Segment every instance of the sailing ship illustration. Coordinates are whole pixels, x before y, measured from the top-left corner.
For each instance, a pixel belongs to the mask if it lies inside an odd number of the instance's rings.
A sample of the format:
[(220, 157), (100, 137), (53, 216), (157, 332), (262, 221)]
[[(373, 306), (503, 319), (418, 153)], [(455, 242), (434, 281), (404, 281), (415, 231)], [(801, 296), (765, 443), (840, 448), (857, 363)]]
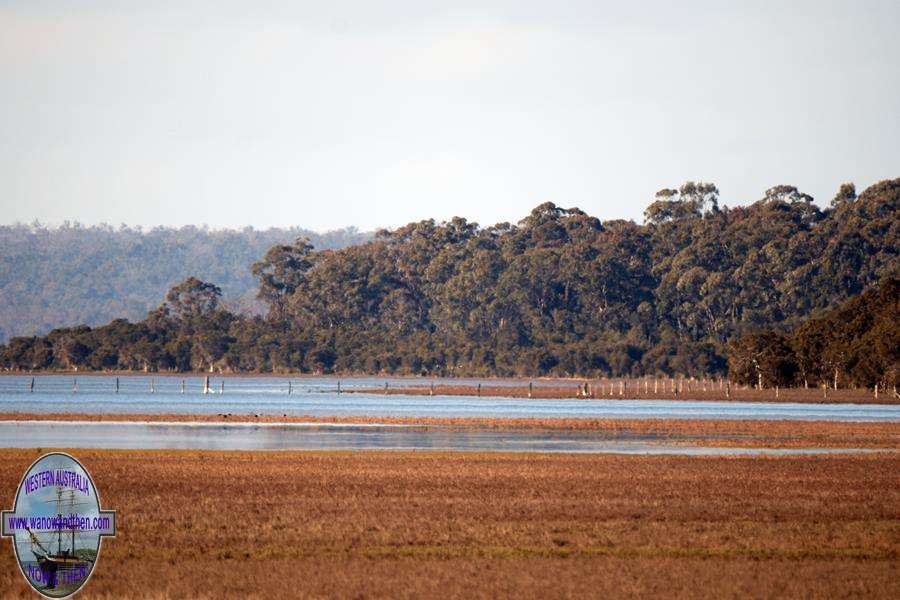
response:
[[(69, 490), (68, 498), (64, 499), (62, 486), (57, 486), (55, 500), (45, 501), (56, 505), (56, 514), (59, 524), (54, 530), (37, 532), (26, 528), (31, 540), (31, 551), (34, 556), (40, 571), (40, 578), (46, 590), (57, 590), (80, 584), (90, 571), (97, 552), (88, 548), (78, 548), (77, 543), (79, 534), (74, 522), (70, 519), (67, 527), (63, 527), (66, 517), (77, 513), (76, 507), (83, 504), (75, 501), (74, 490)], [(39, 534), (45, 537), (45, 542), (40, 541)], [(55, 541), (55, 553), (52, 549)]]

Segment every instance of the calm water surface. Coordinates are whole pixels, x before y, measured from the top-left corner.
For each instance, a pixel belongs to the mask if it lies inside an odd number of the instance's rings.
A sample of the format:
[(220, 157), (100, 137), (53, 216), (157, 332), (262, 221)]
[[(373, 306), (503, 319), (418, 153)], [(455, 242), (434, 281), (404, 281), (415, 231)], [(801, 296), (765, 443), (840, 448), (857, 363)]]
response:
[[(0, 377), (0, 412), (112, 414), (116, 413), (232, 415), (403, 417), (412, 418), (630, 418), (876, 421), (900, 422), (900, 406), (878, 405), (767, 403), (578, 399), (552, 400), (366, 393), (357, 390), (429, 385), (429, 379), (340, 378), (326, 378), (231, 377), (211, 379), (212, 394), (203, 394), (203, 377), (120, 377), (105, 376), (37, 376), (31, 392), (31, 377)], [(725, 454), (814, 454), (863, 452), (867, 449), (819, 449), (797, 450), (696, 447), (688, 437), (677, 439), (603, 434), (598, 432), (470, 431), (442, 427), (292, 423), (217, 423), (1, 421), (0, 446), (27, 448), (85, 448), (282, 450), (295, 449), (510, 451), (646, 454), (718, 455)], [(522, 386), (522, 381), (464, 379), (453, 383)], [(538, 381), (535, 386), (554, 385)]]
[[(249, 414), (327, 417), (331, 416), (493, 418), (628, 418), (883, 421), (900, 422), (900, 405), (764, 403), (694, 401), (581, 399), (553, 400), (363, 393), (338, 393), (338, 378), (308, 378), (246, 377), (211, 378), (211, 388), (217, 393), (204, 395), (202, 377), (119, 377), (119, 393), (115, 392), (116, 378), (108, 376), (44, 376), (35, 378), (34, 392), (30, 392), (30, 376), (0, 377), (0, 412), (59, 413), (73, 412), (96, 414), (126, 413)], [(340, 379), (341, 390), (382, 389), (386, 381), (391, 388), (427, 385), (430, 380), (361, 377)], [(523, 385), (522, 381), (464, 379), (452, 381), (460, 384)], [(536, 386), (551, 384), (537, 381)]]
[(640, 455), (729, 455), (840, 454), (870, 452), (866, 449), (780, 449), (689, 446), (685, 437), (680, 445), (672, 439), (638, 435), (624, 436), (586, 432), (464, 431), (433, 427), (377, 425), (278, 423), (255, 424), (250, 423), (93, 422), (40, 421), (0, 421), (0, 446), (19, 448), (85, 448), (253, 450), (364, 450), (449, 451), (635, 454)]

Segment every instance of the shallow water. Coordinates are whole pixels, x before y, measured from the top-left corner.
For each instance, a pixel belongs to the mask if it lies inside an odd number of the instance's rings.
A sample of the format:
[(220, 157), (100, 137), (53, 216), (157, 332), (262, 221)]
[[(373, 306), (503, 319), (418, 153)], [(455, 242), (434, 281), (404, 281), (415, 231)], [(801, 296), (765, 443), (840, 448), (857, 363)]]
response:
[[(35, 378), (34, 392), (29, 392), (30, 376), (0, 377), (0, 412), (110, 414), (114, 413), (249, 414), (329, 417), (340, 416), (435, 418), (612, 418), (719, 419), (866, 421), (900, 422), (900, 405), (767, 403), (761, 402), (572, 399), (558, 400), (496, 398), (465, 396), (429, 396), (394, 394), (338, 393), (338, 378), (308, 378), (244, 377), (212, 378), (211, 387), (218, 393), (202, 395), (203, 379), (199, 377), (119, 377), (119, 393), (115, 392), (116, 378), (109, 376), (43, 376)], [(392, 388), (427, 385), (429, 380), (361, 377), (340, 379), (341, 390), (382, 388), (386, 381)], [(523, 385), (513, 380), (453, 380), (458, 384)], [(183, 380), (186, 393), (180, 393)], [(224, 382), (224, 393), (219, 393)]]
[(838, 454), (872, 452), (866, 449), (789, 449), (704, 447), (673, 443), (671, 436), (664, 442), (654, 436), (613, 436), (588, 432), (462, 431), (443, 428), (378, 424), (228, 423), (116, 422), (15, 421), (0, 421), (0, 446), (18, 448), (188, 449), (231, 450), (374, 450), (586, 453), (604, 453), (638, 455), (677, 455), (700, 456), (725, 455), (759, 455)]

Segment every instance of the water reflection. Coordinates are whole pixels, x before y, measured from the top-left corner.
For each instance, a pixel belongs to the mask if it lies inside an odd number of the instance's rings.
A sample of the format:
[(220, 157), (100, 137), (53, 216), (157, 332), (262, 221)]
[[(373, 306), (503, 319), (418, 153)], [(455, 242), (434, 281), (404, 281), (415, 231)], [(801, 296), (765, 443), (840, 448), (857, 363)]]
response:
[(397, 450), (420, 451), (432, 450), (502, 452), (592, 453), (675, 455), (733, 455), (822, 454), (870, 452), (866, 449), (787, 449), (703, 447), (686, 445), (690, 438), (661, 438), (650, 435), (617, 435), (587, 432), (463, 431), (444, 428), (411, 426), (280, 423), (257, 424), (253, 423), (74, 422), (57, 421), (0, 421), (0, 446), (20, 448), (190, 449), (239, 450)]

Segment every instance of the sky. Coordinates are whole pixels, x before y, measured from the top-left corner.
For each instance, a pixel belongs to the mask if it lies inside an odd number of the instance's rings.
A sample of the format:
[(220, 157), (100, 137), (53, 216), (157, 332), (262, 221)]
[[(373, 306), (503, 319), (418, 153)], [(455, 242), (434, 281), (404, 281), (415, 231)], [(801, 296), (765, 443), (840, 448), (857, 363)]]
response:
[(657, 190), (693, 179), (718, 184), (722, 202), (731, 206), (756, 201), (771, 185), (792, 183), (826, 206), (842, 182), (854, 181), (858, 189), (900, 174), (900, 2), (893, 0), (736, 2), (461, 0), (437, 3), (418, 0), (253, 1), (5, 0), (0, 1), (0, 223), (28, 222), (129, 225), (300, 226), (319, 231), (354, 225), (365, 230), (458, 215), (485, 225), (517, 221), (543, 201), (579, 208), (602, 219), (629, 218), (638, 221)]

